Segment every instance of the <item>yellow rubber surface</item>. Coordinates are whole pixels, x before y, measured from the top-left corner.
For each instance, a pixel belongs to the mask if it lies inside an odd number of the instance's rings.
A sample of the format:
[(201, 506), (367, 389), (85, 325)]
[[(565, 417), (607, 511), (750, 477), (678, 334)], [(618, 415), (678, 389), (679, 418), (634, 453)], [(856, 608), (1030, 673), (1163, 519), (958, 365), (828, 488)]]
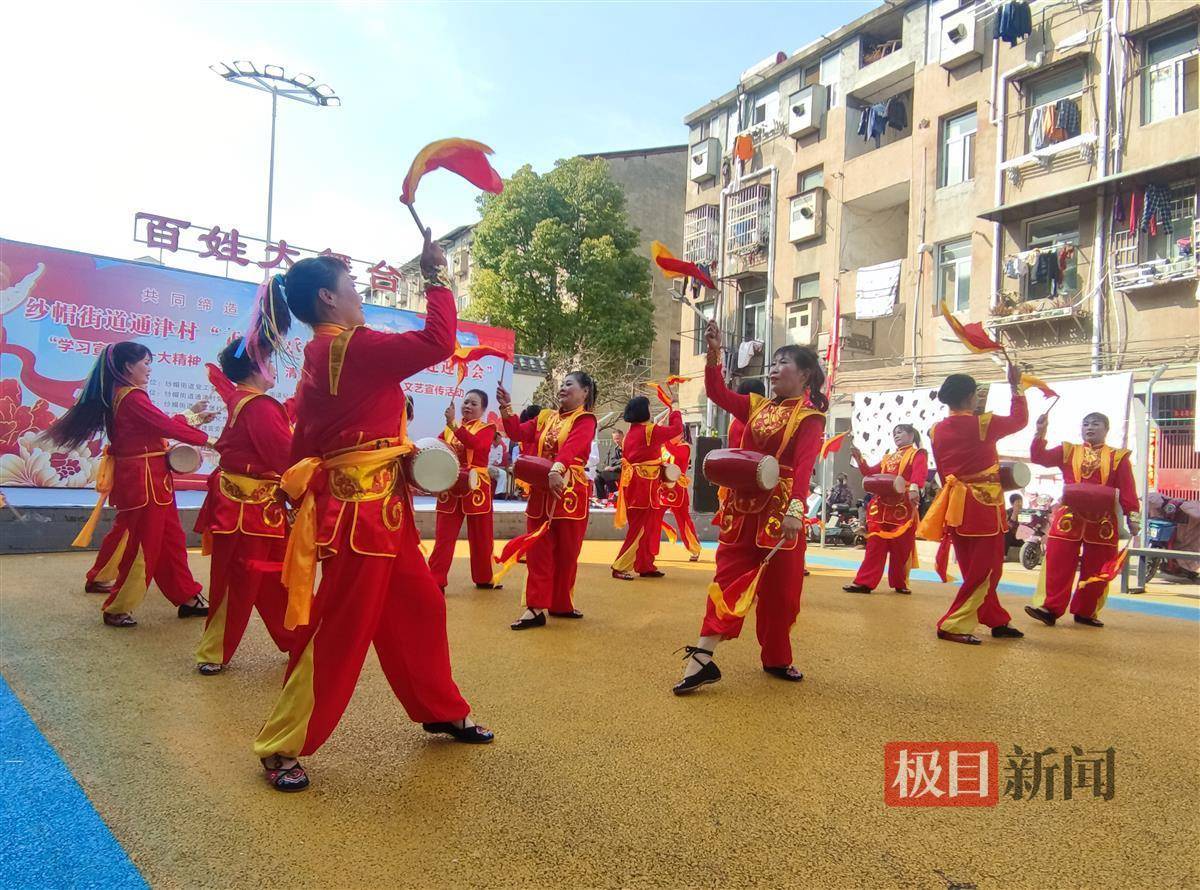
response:
[[(459, 558), (447, 594), (456, 679), (497, 742), (478, 748), (428, 736), (409, 723), (371, 656), (345, 718), (327, 745), (307, 762), (314, 785), (301, 795), (282, 795), (267, 787), (249, 747), (277, 692), (284, 663), (256, 618), (231, 668), (215, 678), (199, 677), (192, 658), (203, 622), (181, 619), (153, 589), (130, 631), (101, 626), (98, 596), (81, 592), (88, 554), (3, 557), (0, 645), (3, 674), (153, 887), (741, 887), (948, 887), (1194, 887), (1200, 884), (1200, 622), (1110, 611), (1107, 629), (1035, 625), (1020, 613), (1021, 599), (1003, 598), (1027, 638), (968, 647), (936, 641), (932, 628), (953, 588), (917, 581), (914, 596), (845, 594), (850, 572), (814, 569), (794, 637), (804, 683), (786, 684), (761, 673), (753, 627), (717, 652), (725, 680), (683, 700), (669, 694), (682, 665), (671, 650), (696, 640), (713, 555), (689, 566), (681, 549), (664, 546), (665, 579), (623, 583), (608, 577), (617, 542), (588, 542), (576, 590), (584, 621), (554, 621), (545, 629), (513, 633), (525, 569), (514, 569), (503, 591), (475, 591)], [(1116, 798), (1001, 801), (992, 809), (890, 809), (883, 805), (883, 746), (889, 740), (996, 741), (1002, 756), (1014, 746), (1117, 748)], [(193, 553), (192, 569), (205, 580), (208, 561)]]

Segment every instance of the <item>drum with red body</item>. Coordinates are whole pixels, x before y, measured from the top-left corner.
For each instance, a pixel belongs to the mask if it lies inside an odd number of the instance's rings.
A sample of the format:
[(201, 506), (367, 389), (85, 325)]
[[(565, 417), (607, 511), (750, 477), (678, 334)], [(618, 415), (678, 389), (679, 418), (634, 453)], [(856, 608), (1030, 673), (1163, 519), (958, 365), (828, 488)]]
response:
[(455, 482), (449, 490), (451, 494), (458, 496), (465, 496), (479, 488), (479, 472), (472, 472), (470, 468), (460, 467), (459, 473)]
[(999, 474), (1001, 486), (1004, 491), (1022, 490), (1028, 486), (1032, 478), (1028, 465), (1020, 461), (1006, 461), (999, 461)]
[(550, 459), (531, 455), (520, 455), (514, 463), (513, 471), (516, 478), (534, 488), (543, 489), (549, 489), (548, 477), (554, 462)]
[(661, 471), (662, 481), (665, 486), (674, 486), (679, 480), (682, 475), (682, 470), (677, 464), (671, 463), (666, 463), (662, 465)]
[(1062, 503), (1070, 509), (1086, 516), (1113, 515), (1118, 511), (1118, 492), (1115, 488), (1100, 484), (1083, 482), (1063, 485)]
[(863, 480), (864, 490), (888, 503), (898, 503), (902, 501), (906, 485), (904, 478), (895, 474), (881, 473), (865, 476)]
[(779, 482), (780, 470), (778, 461), (774, 456), (748, 449), (715, 449), (705, 456), (702, 469), (705, 477), (711, 483), (740, 492), (759, 493), (773, 490)]

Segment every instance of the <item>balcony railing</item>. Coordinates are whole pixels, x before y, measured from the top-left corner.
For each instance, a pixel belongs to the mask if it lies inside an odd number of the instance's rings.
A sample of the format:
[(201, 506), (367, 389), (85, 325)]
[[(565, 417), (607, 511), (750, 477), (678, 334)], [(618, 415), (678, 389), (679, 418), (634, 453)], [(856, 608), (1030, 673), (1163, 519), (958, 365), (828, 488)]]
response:
[(689, 262), (707, 264), (717, 261), (719, 249), (719, 206), (710, 204), (694, 208), (685, 212), (684, 229), (684, 259)]
[(765, 248), (770, 238), (769, 226), (769, 215), (771, 196), (770, 186), (752, 185), (734, 192), (729, 199), (727, 207), (728, 226), (727, 231), (727, 252), (734, 254), (755, 251)]
[(1132, 234), (1124, 227), (1112, 236), (1109, 254), (1111, 261), (1111, 282), (1114, 289), (1120, 291), (1131, 291), (1163, 284), (1197, 279), (1196, 249), (1200, 238), (1200, 219), (1196, 219), (1197, 199), (1195, 182), (1173, 183), (1168, 208), (1174, 231), (1159, 236), (1157, 245), (1152, 247), (1148, 234), (1135, 230)]

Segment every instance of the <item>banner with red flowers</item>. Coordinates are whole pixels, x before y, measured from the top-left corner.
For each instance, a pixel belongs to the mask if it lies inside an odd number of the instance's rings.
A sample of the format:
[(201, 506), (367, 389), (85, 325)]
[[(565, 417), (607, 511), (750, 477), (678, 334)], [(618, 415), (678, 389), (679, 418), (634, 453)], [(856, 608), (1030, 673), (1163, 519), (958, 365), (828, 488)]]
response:
[[(93, 488), (102, 442), (98, 439), (77, 449), (65, 450), (41, 440), (39, 434), (71, 404), (104, 345), (124, 340), (142, 341), (155, 354), (148, 392), (156, 405), (168, 413), (178, 413), (203, 397), (211, 397), (211, 408), (222, 409), (204, 370), (226, 343), (246, 329), (256, 284), (187, 271), (0, 239), (0, 486)], [(510, 387), (514, 336), (513, 331), (460, 321), (457, 338), (464, 348), (484, 347), (495, 356), (473, 362), (464, 381), (457, 381), (457, 368), (450, 359), (403, 382), (414, 401), (414, 419), (408, 428), (413, 438), (438, 435), (443, 427), (446, 402), (470, 387), (492, 392), (499, 381)], [(424, 322), (420, 314), (366, 304), (366, 323), (373, 328), (398, 332), (420, 329)], [(297, 364), (280, 363), (275, 396), (283, 399), (294, 393), (308, 329), (297, 323), (290, 346)], [(209, 454), (198, 475), (176, 478), (181, 488), (200, 487), (216, 456)], [(218, 436), (226, 419), (222, 413), (205, 428)]]

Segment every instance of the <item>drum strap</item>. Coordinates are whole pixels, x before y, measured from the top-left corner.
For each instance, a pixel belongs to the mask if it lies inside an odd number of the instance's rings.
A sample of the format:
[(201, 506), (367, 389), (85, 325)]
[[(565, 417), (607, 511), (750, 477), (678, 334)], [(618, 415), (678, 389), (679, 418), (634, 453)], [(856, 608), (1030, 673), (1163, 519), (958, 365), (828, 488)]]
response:
[[(403, 435), (394, 439), (380, 439), (367, 444), (333, 452), (323, 458), (308, 457), (291, 466), (281, 477), (280, 486), (293, 502), (300, 501), (287, 547), (281, 579), (289, 593), (284, 622), (285, 628), (289, 630), (309, 622), (316, 570), (316, 538), (317, 526), (315, 493), (310, 486), (318, 470), (378, 467), (395, 462), (413, 450), (412, 444)], [(402, 413), (401, 427), (405, 426)]]

